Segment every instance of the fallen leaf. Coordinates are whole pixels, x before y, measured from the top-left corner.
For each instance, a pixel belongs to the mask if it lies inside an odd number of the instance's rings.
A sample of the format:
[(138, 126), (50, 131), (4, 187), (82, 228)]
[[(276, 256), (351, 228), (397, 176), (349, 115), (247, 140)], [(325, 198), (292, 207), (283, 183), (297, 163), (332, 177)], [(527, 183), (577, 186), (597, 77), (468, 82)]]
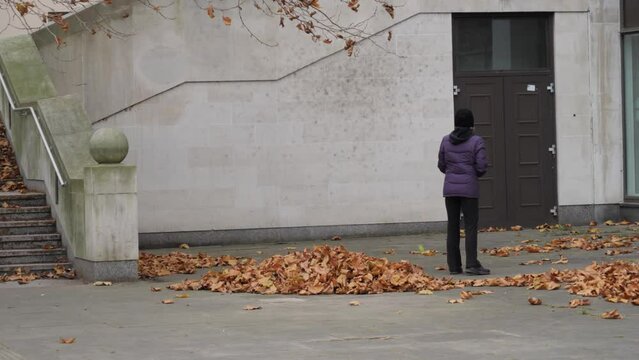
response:
[(359, 306), (360, 304), (360, 302), (358, 301), (350, 301), (349, 304), (351, 306)]
[(441, 265), (433, 267), (436, 269), (434, 270), (443, 271), (447, 270), (447, 268), (445, 266)]
[(560, 255), (560, 259), (557, 260), (552, 262), (552, 264), (566, 264), (568, 263), (568, 259), (562, 255)]
[(75, 337), (71, 337), (65, 338), (60, 337), (59, 339), (59, 343), (64, 344), (72, 344), (74, 343), (76, 339)]
[(112, 282), (108, 281), (97, 281), (92, 284), (95, 286), (112, 286)]
[(590, 300), (586, 299), (574, 299), (569, 302), (569, 307), (571, 308), (575, 308), (581, 306), (586, 306), (590, 305)]
[(160, 292), (162, 289), (159, 287), (152, 287), (151, 290), (153, 292)]
[(263, 309), (262, 308), (261, 306), (251, 305), (246, 305), (243, 309), (247, 311), (251, 311)]
[(174, 297), (179, 298), (183, 299), (191, 297), (188, 295), (190, 294), (184, 293), (180, 294), (179, 294)]
[(519, 225), (515, 225), (517, 226), (512, 226), (511, 229), (513, 231), (522, 231), (523, 229), (523, 227)]
[(230, 26), (232, 22), (232, 19), (231, 18), (227, 16), (223, 16), (223, 21), (226, 26)]
[(164, 304), (174, 304), (174, 300), (170, 299), (166, 299), (161, 301), (163, 305)]
[(593, 222), (592, 220), (589, 224), (589, 226), (593, 227), (598, 225), (598, 224), (597, 222), (593, 220)]
[(529, 296), (528, 301), (531, 305), (540, 305), (542, 304), (542, 300), (538, 298), (534, 297), (530, 297)]
[(388, 31), (387, 40), (387, 41), (391, 41), (392, 39), (393, 34), (392, 31)]
[(461, 291), (460, 294), (460, 298), (464, 300), (468, 300), (472, 298), (473, 296), (473, 294), (471, 292), (467, 291)]
[(432, 295), (433, 293), (433, 291), (426, 289), (422, 290), (421, 290), (416, 294), (421, 295)]
[(385, 254), (391, 255), (395, 254), (395, 249), (387, 249), (389, 250), (385, 250), (384, 253)]
[(604, 319), (623, 319), (623, 317), (621, 313), (616, 309), (614, 309), (607, 312), (602, 313), (600, 316)]
[(464, 300), (462, 299), (450, 299), (449, 298), (448, 303), (453, 304), (464, 303)]
[(183, 243), (179, 245), (179, 248), (182, 249), (188, 249), (191, 247), (188, 244), (184, 243)]
[(604, 224), (607, 226), (614, 226), (615, 224), (615, 222), (611, 220), (607, 220)]
[(339, 241), (343, 239), (341, 237), (336, 235), (337, 236), (334, 236), (330, 239), (333, 241)]

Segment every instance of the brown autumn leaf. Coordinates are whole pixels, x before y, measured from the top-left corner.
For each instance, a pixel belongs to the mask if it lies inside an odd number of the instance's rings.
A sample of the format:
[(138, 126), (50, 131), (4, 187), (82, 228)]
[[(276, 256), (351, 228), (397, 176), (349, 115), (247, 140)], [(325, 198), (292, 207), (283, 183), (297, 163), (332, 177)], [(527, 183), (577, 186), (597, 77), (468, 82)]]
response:
[(351, 306), (359, 306), (360, 304), (360, 302), (355, 300), (354, 301), (350, 301), (349, 304)]
[(462, 299), (450, 299), (449, 298), (448, 303), (453, 304), (457, 304), (464, 303), (464, 300)]
[(246, 305), (243, 309), (247, 311), (261, 310), (262, 308), (261, 306), (251, 305)]
[(538, 298), (534, 297), (530, 297), (529, 296), (528, 301), (531, 305), (540, 305), (542, 304), (542, 300)]
[(394, 18), (394, 7), (392, 5), (385, 3), (384, 2), (383, 6), (386, 11), (390, 16), (393, 20)]
[(519, 225), (515, 225), (517, 226), (512, 226), (511, 229), (513, 231), (522, 231), (523, 229), (523, 227)]
[(183, 243), (179, 245), (179, 248), (182, 249), (188, 249), (191, 247), (188, 244), (184, 243)]
[(231, 18), (227, 16), (223, 16), (223, 21), (224, 25), (229, 26), (232, 24), (232, 20)]
[(174, 300), (170, 299), (165, 299), (160, 302), (163, 304), (174, 304), (175, 302)]
[(66, 338), (60, 337), (59, 339), (59, 343), (64, 344), (73, 344), (75, 342), (76, 338), (74, 337), (70, 337)]
[(605, 251), (605, 255), (609, 256), (613, 256), (623, 254), (629, 254), (635, 252), (631, 249), (627, 249), (623, 250), (617, 249), (612, 249)]
[(607, 226), (613, 226), (617, 224), (615, 222), (611, 220), (608, 220), (603, 223)]
[(435, 270), (439, 271), (443, 271), (447, 270), (446, 266), (440, 265), (434, 267), (435, 269)]
[(567, 258), (562, 255), (560, 255), (560, 259), (557, 260), (552, 262), (552, 264), (567, 264), (568, 262), (568, 258)]
[(355, 40), (351, 39), (347, 39), (345, 42), (344, 50), (346, 50), (348, 56), (352, 56), (353, 55), (356, 43)]
[(212, 20), (215, 16), (215, 11), (212, 5), (213, 4), (209, 4), (207, 8), (207, 14)]
[(326, 44), (331, 44), (332, 42), (333, 41), (327, 38), (326, 38), (322, 41)]
[(426, 289), (425, 289), (418, 291), (417, 294), (420, 295), (432, 295), (433, 293), (433, 291)]
[(391, 41), (393, 36), (393, 35), (392, 31), (388, 31), (387, 40), (387, 41)]
[(463, 300), (468, 300), (472, 298), (473, 298), (473, 293), (469, 291), (461, 291), (460, 294), (460, 298)]
[(108, 281), (96, 281), (92, 284), (95, 286), (112, 286), (112, 282)]
[(179, 294), (175, 296), (176, 298), (185, 299), (190, 297), (189, 294), (185, 293), (181, 293), (183, 294)]
[(343, 239), (341, 237), (336, 235), (337, 236), (333, 236), (331, 239), (331, 241), (339, 241)]
[(589, 306), (590, 304), (590, 300), (586, 299), (574, 299), (569, 302), (569, 307), (571, 308), (575, 308), (581, 306)]
[(394, 255), (396, 252), (394, 248), (390, 248), (392, 249), (384, 250), (384, 254), (390, 255)]
[(608, 311), (601, 314), (601, 318), (606, 319), (623, 319), (623, 317), (621, 313), (616, 309), (614, 309), (609, 311)]
[(348, 6), (352, 11), (357, 12), (359, 8), (360, 4), (359, 5), (359, 0), (349, 0)]
[(594, 227), (598, 225), (597, 221), (594, 221), (594, 220), (590, 222), (589, 225), (590, 227)]
[(152, 287), (151, 290), (153, 292), (160, 292), (162, 289), (159, 287)]

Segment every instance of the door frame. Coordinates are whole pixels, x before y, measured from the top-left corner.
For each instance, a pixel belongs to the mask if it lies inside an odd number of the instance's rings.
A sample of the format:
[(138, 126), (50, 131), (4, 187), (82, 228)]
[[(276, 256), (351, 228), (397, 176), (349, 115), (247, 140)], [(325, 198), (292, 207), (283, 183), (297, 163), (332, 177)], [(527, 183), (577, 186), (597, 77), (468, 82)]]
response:
[[(453, 53), (452, 57), (453, 63), (453, 85), (457, 84), (461, 78), (503, 77), (501, 78), (511, 77), (537, 75), (538, 76), (548, 76), (552, 84), (555, 84), (554, 49), (554, 12), (531, 12), (529, 13), (452, 13), (452, 45)], [(474, 71), (458, 71), (455, 53), (456, 36), (455, 25), (455, 20), (461, 18), (517, 18), (520, 17), (546, 17), (546, 68), (527, 70), (496, 70)], [(553, 144), (557, 145), (557, 124), (555, 91), (553, 90), (549, 103), (550, 108), (549, 113), (552, 120), (552, 124), (543, 127), (549, 131), (548, 136)], [(552, 170), (550, 177), (551, 189), (542, 189), (551, 192), (550, 196), (554, 201), (554, 206), (559, 207), (558, 200), (558, 167), (557, 154), (550, 166)], [(558, 215), (547, 217), (550, 219), (554, 218), (554, 222), (558, 222)], [(504, 114), (505, 116), (505, 98), (504, 100)]]

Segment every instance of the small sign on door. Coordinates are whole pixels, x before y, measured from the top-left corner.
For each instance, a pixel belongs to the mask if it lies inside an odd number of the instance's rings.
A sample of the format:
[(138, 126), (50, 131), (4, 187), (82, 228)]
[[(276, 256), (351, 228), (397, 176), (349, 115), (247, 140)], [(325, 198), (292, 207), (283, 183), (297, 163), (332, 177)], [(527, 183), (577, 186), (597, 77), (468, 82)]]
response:
[(536, 90), (536, 85), (532, 84), (528, 84), (527, 87), (527, 91), (530, 92), (535, 92)]

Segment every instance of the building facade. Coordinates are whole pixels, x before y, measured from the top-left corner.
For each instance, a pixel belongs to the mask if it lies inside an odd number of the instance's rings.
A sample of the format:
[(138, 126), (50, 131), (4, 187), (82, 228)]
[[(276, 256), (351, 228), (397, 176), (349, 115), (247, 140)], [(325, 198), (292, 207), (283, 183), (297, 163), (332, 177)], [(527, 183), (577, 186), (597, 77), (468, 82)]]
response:
[[(333, 234), (373, 234), (412, 233), (441, 227), (446, 218), (442, 195), (443, 176), (435, 167), (441, 137), (452, 130), (454, 109), (468, 106), (476, 113), (476, 131), (487, 140), (491, 166), (481, 186), (481, 217), (483, 225), (534, 225), (546, 222), (587, 223), (593, 219), (619, 218), (631, 208), (626, 205), (638, 193), (639, 155), (634, 124), (639, 121), (637, 1), (597, 0), (429, 0), (409, 2), (397, 9), (395, 18), (375, 17), (366, 24), (372, 38), (358, 44), (355, 58), (346, 57), (339, 44), (316, 44), (294, 29), (280, 29), (277, 21), (248, 8), (242, 16), (262, 41), (276, 46), (262, 46), (242, 27), (213, 22), (191, 1), (178, 1), (168, 11), (166, 20), (134, 1), (114, 2), (114, 6), (99, 5), (113, 28), (128, 36), (114, 40), (80, 31), (65, 34), (65, 46), (59, 48), (46, 29), (33, 35), (58, 91), (80, 96), (94, 127), (120, 127), (128, 136), (131, 148), (126, 162), (138, 165), (140, 245), (159, 246), (186, 241), (196, 244), (328, 237)], [(345, 22), (363, 20), (367, 9), (363, 3), (360, 13), (343, 13)], [(624, 130), (626, 155), (624, 191)]]
[(622, 0), (622, 19), (621, 23), (623, 62), (624, 108), (625, 132), (625, 207), (627, 212), (635, 212), (633, 204), (639, 201), (639, 148), (639, 25), (639, 1)]

